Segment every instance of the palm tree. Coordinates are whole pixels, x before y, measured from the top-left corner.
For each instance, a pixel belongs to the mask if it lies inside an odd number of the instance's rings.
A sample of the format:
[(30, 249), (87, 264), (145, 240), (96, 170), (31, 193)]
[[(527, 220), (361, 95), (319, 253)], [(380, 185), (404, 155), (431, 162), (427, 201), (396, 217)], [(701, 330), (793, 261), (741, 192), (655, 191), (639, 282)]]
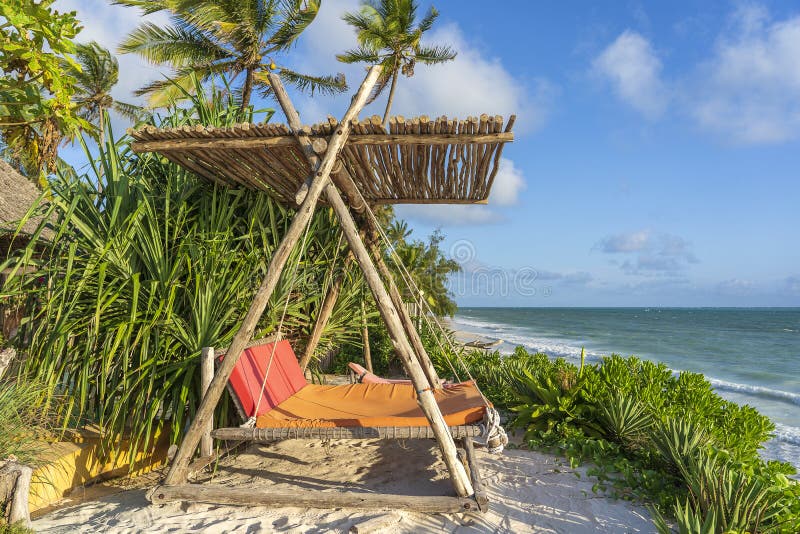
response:
[(117, 84), (119, 76), (119, 67), (117, 59), (106, 49), (93, 41), (89, 43), (76, 45), (75, 61), (81, 68), (70, 67), (68, 71), (76, 80), (73, 100), (76, 105), (78, 115), (94, 126), (95, 130), (88, 132), (103, 144), (105, 137), (105, 126), (104, 113), (112, 110), (124, 117), (133, 120), (140, 118), (143, 114), (143, 109), (135, 105), (115, 100), (110, 93), (113, 87)]
[(337, 59), (345, 63), (358, 63), (379, 64), (383, 66), (383, 73), (371, 96), (370, 103), (378, 98), (391, 82), (391, 86), (383, 120), (387, 123), (395, 92), (398, 77), (401, 72), (408, 77), (413, 76), (415, 64), (418, 60), (425, 64), (436, 64), (446, 62), (455, 58), (456, 54), (449, 46), (425, 46), (420, 43), (423, 34), (431, 28), (439, 14), (433, 6), (415, 27), (416, 12), (418, 7), (415, 0), (364, 0), (360, 13), (348, 13), (343, 16), (344, 20), (356, 29), (359, 46), (342, 54), (337, 55)]
[(169, 64), (175, 69), (175, 75), (172, 79), (153, 82), (138, 90), (136, 94), (147, 94), (151, 96), (150, 104), (155, 107), (164, 105), (172, 98), (182, 94), (177, 86), (190, 90), (193, 75), (205, 82), (222, 75), (228, 75), (233, 83), (243, 73), (243, 79), (239, 90), (242, 110), (249, 105), (254, 87), (265, 97), (272, 93), (267, 76), (267, 70), (276, 70), (282, 79), (302, 91), (316, 91), (331, 94), (347, 89), (343, 74), (319, 76), (302, 74), (280, 63), (299, 36), (316, 17), (322, 0), (113, 0), (117, 4), (142, 8), (148, 14), (166, 10), (171, 16), (172, 24), (163, 28), (146, 22), (129, 34), (119, 47), (120, 52), (137, 54), (154, 64)]

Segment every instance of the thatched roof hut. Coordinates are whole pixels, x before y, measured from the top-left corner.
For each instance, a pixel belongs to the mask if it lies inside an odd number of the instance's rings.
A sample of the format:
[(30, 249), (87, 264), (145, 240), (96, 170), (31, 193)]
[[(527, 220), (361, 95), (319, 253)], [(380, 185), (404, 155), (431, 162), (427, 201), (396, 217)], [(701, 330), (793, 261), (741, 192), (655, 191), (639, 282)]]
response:
[(22, 228), (16, 238), (14, 238), (18, 221), (22, 219), (41, 194), (40, 190), (27, 178), (18, 173), (14, 168), (4, 161), (0, 160), (0, 261), (6, 257), (11, 250), (25, 246), (28, 242), (28, 238), (36, 229), (41, 219), (31, 217)]

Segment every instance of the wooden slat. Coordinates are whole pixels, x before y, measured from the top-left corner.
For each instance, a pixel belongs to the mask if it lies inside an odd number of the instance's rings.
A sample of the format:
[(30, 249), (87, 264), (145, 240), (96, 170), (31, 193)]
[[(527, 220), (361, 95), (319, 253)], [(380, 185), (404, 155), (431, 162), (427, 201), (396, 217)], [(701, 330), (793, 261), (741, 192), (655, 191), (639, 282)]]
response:
[(148, 493), (149, 500), (156, 505), (174, 501), (226, 505), (237, 505), (277, 507), (324, 508), (345, 508), (375, 510), (405, 510), (426, 513), (448, 513), (478, 511), (478, 505), (472, 497), (430, 496), (419, 496), (350, 492), (329, 492), (295, 489), (291, 491), (277, 491), (267, 488), (233, 488), (206, 486), (195, 484), (180, 484), (171, 486), (158, 486)]
[[(351, 120), (352, 133), (340, 154), (341, 161), (364, 200), (376, 204), (397, 203), (418, 204), (460, 204), (485, 203), (499, 167), (499, 160), (506, 142), (513, 140), (513, 116), (503, 129), (503, 117), (484, 115), (459, 121), (442, 117), (432, 121), (425, 116), (407, 120), (400, 116), (391, 117), (387, 131), (379, 117)], [(301, 185), (307, 181), (311, 171), (306, 158), (289, 128), (281, 124), (244, 124), (223, 128), (198, 126), (162, 129), (151, 126), (129, 132), (135, 139), (133, 146), (136, 151), (157, 151), (170, 160), (207, 179), (230, 185), (267, 191), (283, 202), (295, 206), (303, 191)], [(299, 126), (298, 131), (313, 145), (323, 146), (340, 124), (332, 117), (326, 121), (310, 126)]]
[[(331, 427), (325, 428), (317, 427), (267, 428), (256, 428), (228, 427), (215, 429), (211, 435), (216, 439), (229, 441), (270, 442), (283, 439), (433, 439), (434, 435), (432, 428), (428, 426), (419, 427)], [(464, 425), (447, 427), (454, 439), (479, 436), (481, 432), (481, 427), (477, 425)]]
[[(295, 141), (293, 136), (289, 135), (269, 137), (241, 137), (231, 138), (219, 136), (203, 138), (197, 137), (187, 139), (156, 137), (152, 140), (135, 140), (132, 144), (133, 151), (138, 153), (145, 152), (181, 150), (190, 149), (222, 150), (232, 148), (265, 148), (294, 146)], [(436, 145), (457, 143), (462, 144), (508, 142), (513, 141), (513, 132), (501, 132), (490, 134), (407, 134), (402, 135), (384, 134), (364, 134), (351, 136), (348, 141), (348, 145)], [(136, 131), (133, 139), (139, 139)]]

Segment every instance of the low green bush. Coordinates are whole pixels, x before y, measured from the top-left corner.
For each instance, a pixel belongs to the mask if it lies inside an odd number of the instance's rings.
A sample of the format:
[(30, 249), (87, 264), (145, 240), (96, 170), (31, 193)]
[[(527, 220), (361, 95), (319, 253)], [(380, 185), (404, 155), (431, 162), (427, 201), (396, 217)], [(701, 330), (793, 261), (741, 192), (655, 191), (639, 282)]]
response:
[[(741, 406), (721, 398), (702, 374), (684, 372), (675, 374), (665, 365), (633, 357), (609, 356), (594, 364), (578, 366), (519, 348), (511, 356), (475, 351), (462, 353), (461, 359), (489, 399), (508, 416), (511, 426), (524, 430), (527, 445), (564, 454), (572, 466), (591, 461), (588, 473), (597, 480), (594, 489), (622, 499), (636, 499), (651, 503), (659, 531), (716, 533), (729, 532), (800, 532), (800, 483), (788, 477), (797, 471), (788, 463), (762, 460), (758, 453), (763, 443), (772, 437), (774, 423), (750, 406)], [(438, 356), (434, 360), (443, 375), (448, 369)]]

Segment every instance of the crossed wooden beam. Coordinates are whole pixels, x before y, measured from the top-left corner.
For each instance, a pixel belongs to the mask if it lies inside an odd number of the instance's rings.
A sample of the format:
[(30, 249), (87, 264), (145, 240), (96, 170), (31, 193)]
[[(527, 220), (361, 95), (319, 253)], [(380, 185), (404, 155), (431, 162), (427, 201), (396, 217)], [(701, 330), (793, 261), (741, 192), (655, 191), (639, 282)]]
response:
[[(242, 323), (203, 398), (192, 423), (179, 447), (163, 483), (166, 487), (186, 484), (190, 471), (190, 462), (237, 361), (248, 343), (274, 291), (291, 252), (301, 236), (323, 194), (337, 217), (352, 254), (362, 271), (386, 326), (394, 349), (400, 358), (417, 392), (419, 406), (427, 419), (439, 445), (457, 495), (463, 498), (474, 494), (473, 484), (457, 454), (456, 445), (434, 397), (433, 390), (442, 386), (402, 300), (401, 296), (373, 238), (369, 249), (362, 239), (352, 212), (363, 214), (359, 217), (363, 232), (373, 237), (378, 233), (375, 222), (365, 214), (366, 202), (350, 176), (336, 160), (347, 141), (352, 120), (357, 118), (381, 72), (381, 66), (372, 66), (338, 126), (326, 144), (303, 134), (299, 117), (278, 76), (272, 73), (268, 75), (270, 83), (298, 143), (309, 162), (312, 174), (297, 193), (297, 200), (300, 205), (282, 241), (271, 257), (267, 272)], [(331, 505), (347, 505), (332, 498)], [(347, 196), (348, 202), (344, 201), (341, 191)], [(237, 499), (232, 494), (227, 502)]]

